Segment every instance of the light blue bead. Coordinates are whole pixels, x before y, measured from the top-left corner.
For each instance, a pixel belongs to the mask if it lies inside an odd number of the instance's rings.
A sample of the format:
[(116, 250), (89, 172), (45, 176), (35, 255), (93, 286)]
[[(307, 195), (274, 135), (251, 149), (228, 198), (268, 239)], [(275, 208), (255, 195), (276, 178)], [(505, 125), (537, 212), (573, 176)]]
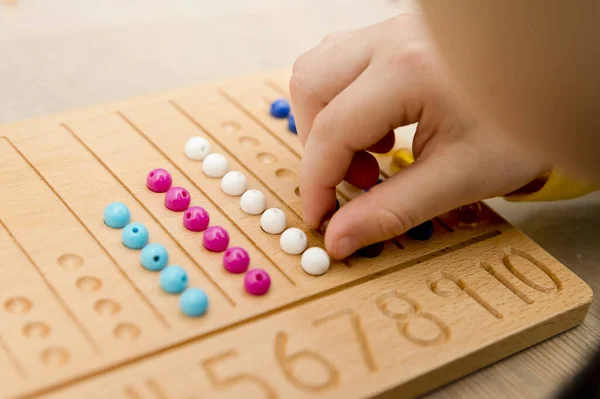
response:
[(177, 294), (182, 292), (187, 286), (188, 282), (188, 278), (187, 274), (184, 269), (179, 266), (169, 266), (161, 271), (160, 276), (160, 284), (162, 289), (166, 292), (172, 294)]
[(188, 288), (181, 294), (180, 301), (180, 307), (183, 313), (188, 316), (193, 317), (197, 317), (201, 316), (205, 314), (207, 310), (209, 305), (209, 301), (208, 297), (204, 291), (198, 288)]
[(166, 249), (161, 245), (156, 243), (151, 243), (146, 245), (141, 252), (141, 263), (144, 268), (151, 271), (157, 271), (161, 270), (165, 268), (168, 262), (168, 253)]
[(140, 249), (144, 247), (148, 242), (149, 236), (148, 232), (146, 228), (143, 224), (137, 223), (130, 223), (124, 227), (122, 234), (122, 241), (125, 246), (131, 249)]
[(125, 227), (130, 221), (131, 215), (129, 210), (125, 204), (118, 202), (113, 202), (106, 207), (104, 211), (104, 221), (106, 225), (110, 227), (119, 229)]
[(288, 127), (289, 131), (295, 134), (297, 134), (297, 130), (296, 126), (295, 119), (294, 115), (289, 115), (288, 120)]

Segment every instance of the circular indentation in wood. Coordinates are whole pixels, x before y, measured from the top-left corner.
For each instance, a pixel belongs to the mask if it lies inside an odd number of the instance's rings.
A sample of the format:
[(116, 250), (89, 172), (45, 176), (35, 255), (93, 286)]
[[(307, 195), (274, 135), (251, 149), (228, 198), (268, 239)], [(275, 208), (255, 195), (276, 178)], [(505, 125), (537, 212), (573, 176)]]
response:
[(224, 130), (229, 133), (233, 133), (241, 129), (241, 127), (238, 123), (231, 121), (223, 121), (221, 125)]
[(83, 258), (77, 254), (67, 253), (69, 254), (64, 254), (60, 256), (57, 260), (58, 265), (66, 269), (71, 270), (77, 269), (83, 265)]
[(257, 155), (257, 159), (263, 163), (268, 164), (272, 163), (277, 161), (277, 157), (273, 154), (266, 152), (262, 152), (258, 154)]
[(243, 136), (239, 138), (239, 140), (240, 144), (246, 147), (258, 147), (260, 144), (259, 140), (249, 136)]
[(295, 195), (299, 197), (300, 197), (300, 192), (299, 187), (296, 187), (294, 191)]
[(44, 350), (41, 354), (41, 359), (44, 364), (50, 366), (65, 365), (69, 360), (69, 355), (67, 351), (63, 348), (59, 347), (51, 347)]
[(113, 300), (109, 299), (102, 299), (95, 302), (94, 308), (96, 312), (102, 315), (113, 315), (119, 312), (121, 307), (119, 303)]
[(27, 313), (31, 309), (32, 305), (31, 301), (26, 298), (22, 297), (13, 297), (15, 298), (10, 298), (5, 302), (4, 307), (7, 312), (12, 313)]
[(93, 276), (85, 276), (80, 278), (76, 282), (76, 286), (81, 290), (85, 292), (93, 292), (97, 291), (101, 288), (102, 284), (101, 280)]
[(122, 339), (133, 340), (137, 338), (140, 334), (140, 329), (135, 325), (131, 323), (120, 323), (115, 327), (114, 332), (115, 336)]
[(275, 175), (279, 178), (286, 180), (292, 180), (296, 178), (296, 173), (291, 170), (283, 168), (281, 169), (276, 170)]
[(27, 337), (43, 338), (49, 336), (51, 331), (50, 327), (46, 324), (42, 322), (32, 322), (25, 325), (22, 330), (22, 334)]

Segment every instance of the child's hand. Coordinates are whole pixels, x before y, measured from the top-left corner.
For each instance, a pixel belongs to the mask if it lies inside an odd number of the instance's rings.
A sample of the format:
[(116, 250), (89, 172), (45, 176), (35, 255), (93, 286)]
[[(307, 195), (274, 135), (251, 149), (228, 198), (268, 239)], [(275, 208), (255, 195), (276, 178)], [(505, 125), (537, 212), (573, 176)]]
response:
[(363, 246), (400, 235), (410, 228), (451, 209), (486, 198), (506, 194), (523, 186), (550, 168), (527, 154), (513, 141), (500, 132), (492, 130), (479, 120), (475, 120), (458, 100), (458, 94), (436, 54), (420, 17), (413, 15), (403, 15), (379, 24), (348, 33), (331, 36), (296, 61), (290, 87), (292, 100), (298, 131), (305, 150), (301, 164), (300, 189), (306, 223), (317, 229), (323, 217), (335, 206), (335, 186), (345, 179), (358, 185), (373, 184), (378, 174), (372, 155), (363, 151), (368, 149), (374, 152), (389, 150), (391, 130), (399, 126), (419, 122), (413, 145), (416, 162), (407, 169), (373, 188), (337, 211), (329, 223), (325, 237), (327, 250), (336, 258), (344, 258)]

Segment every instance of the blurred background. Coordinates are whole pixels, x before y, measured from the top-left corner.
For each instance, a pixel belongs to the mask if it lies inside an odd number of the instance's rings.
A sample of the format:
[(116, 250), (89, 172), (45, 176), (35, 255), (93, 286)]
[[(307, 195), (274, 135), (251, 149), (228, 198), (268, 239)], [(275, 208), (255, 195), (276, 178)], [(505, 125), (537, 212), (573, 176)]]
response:
[(7, 122), (94, 104), (126, 99), (132, 96), (196, 84), (201, 81), (255, 72), (260, 70), (291, 66), (296, 57), (320, 42), (327, 33), (371, 24), (415, 7), (409, 1), (367, 0), (231, 0), (224, 1), (194, 0), (106, 0), (95, 1), (75, 0), (0, 0), (0, 122)]
[[(223, 1), (192, 0), (0, 0), (0, 124), (171, 89), (199, 84), (203, 81), (291, 66), (297, 56), (319, 43), (323, 36), (333, 31), (346, 30), (374, 23), (403, 12), (418, 10), (415, 4), (406, 0), (234, 0)], [(430, 397), (528, 397), (545, 397), (582, 365), (600, 339), (599, 303), (595, 299), (590, 313), (582, 326), (481, 371), (435, 393)], [(600, 194), (596, 193), (577, 200), (554, 203), (510, 204), (498, 198), (487, 202), (499, 213), (522, 230), (586, 281), (596, 292), (600, 292)], [(409, 143), (411, 128), (404, 130)]]

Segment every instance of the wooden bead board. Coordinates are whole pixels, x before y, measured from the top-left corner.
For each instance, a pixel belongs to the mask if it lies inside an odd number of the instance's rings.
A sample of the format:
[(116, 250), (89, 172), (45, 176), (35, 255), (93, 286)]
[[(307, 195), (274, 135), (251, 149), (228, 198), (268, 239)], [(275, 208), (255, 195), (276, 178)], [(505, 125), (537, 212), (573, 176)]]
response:
[[(182, 150), (189, 136), (206, 136), (213, 150), (229, 157), (230, 169), (245, 173), (250, 188), (262, 190), (269, 206), (285, 210), (290, 225), (307, 230), (310, 245), (321, 245), (324, 237), (303, 227), (296, 178), (302, 149), (296, 137), (287, 130), (287, 120), (272, 119), (268, 111), (272, 99), (287, 96), (289, 70), (216, 83), (0, 127), (0, 300), (0, 398), (115, 398), (134, 399), (366, 397), (390, 391), (397, 397), (411, 397), (433, 389), (581, 323), (592, 300), (592, 291), (581, 279), (485, 206), (478, 225), (461, 225), (454, 211), (435, 219), (435, 233), (430, 241), (416, 241), (403, 236), (386, 243), (384, 252), (376, 259), (354, 258), (333, 264), (327, 274), (316, 278), (301, 271), (300, 257), (286, 254), (279, 249), (279, 238), (260, 231), (259, 216), (247, 216), (239, 209), (239, 198), (228, 197), (220, 190), (220, 179), (207, 178), (201, 171), (201, 164), (187, 159)], [(172, 172), (174, 184), (188, 188), (194, 203), (209, 211), (212, 224), (227, 228), (233, 244), (249, 250), (252, 267), (263, 267), (271, 276), (272, 288), (265, 297), (251, 297), (243, 290), (243, 276), (227, 273), (221, 265), (222, 255), (210, 253), (201, 246), (201, 233), (188, 232), (181, 223), (182, 215), (165, 209), (162, 196), (145, 188), (146, 173), (159, 166)], [(191, 284), (207, 291), (211, 306), (204, 318), (185, 317), (179, 310), (179, 298), (160, 291), (157, 274), (140, 267), (140, 252), (123, 247), (119, 232), (104, 225), (102, 215), (106, 204), (121, 200), (130, 208), (133, 220), (147, 225), (151, 241), (163, 244), (169, 250), (170, 262), (186, 268)], [(341, 184), (337, 195), (343, 204), (361, 193), (347, 184)], [(390, 176), (390, 155), (379, 156), (383, 176)]]

